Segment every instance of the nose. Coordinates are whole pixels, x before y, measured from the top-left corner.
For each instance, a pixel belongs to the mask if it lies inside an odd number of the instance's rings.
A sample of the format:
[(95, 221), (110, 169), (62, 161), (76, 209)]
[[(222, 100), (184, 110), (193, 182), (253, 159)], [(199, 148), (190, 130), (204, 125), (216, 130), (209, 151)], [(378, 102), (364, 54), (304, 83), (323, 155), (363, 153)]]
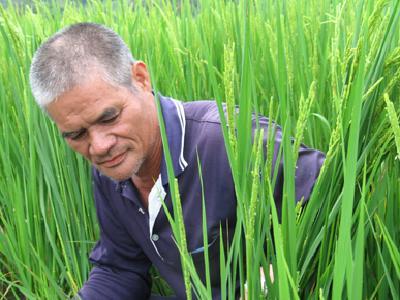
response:
[(92, 156), (106, 156), (110, 151), (115, 144), (116, 142), (116, 137), (113, 135), (105, 133), (107, 132), (103, 132), (100, 130), (94, 130), (90, 132), (90, 137), (89, 154)]

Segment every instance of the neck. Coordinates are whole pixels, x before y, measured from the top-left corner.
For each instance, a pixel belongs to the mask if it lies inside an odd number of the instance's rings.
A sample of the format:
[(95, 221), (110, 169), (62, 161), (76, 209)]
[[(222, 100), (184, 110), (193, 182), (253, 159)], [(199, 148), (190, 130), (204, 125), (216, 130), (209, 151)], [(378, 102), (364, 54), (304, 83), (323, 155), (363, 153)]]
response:
[(136, 174), (131, 177), (132, 182), (138, 190), (140, 194), (142, 203), (146, 209), (148, 205), (148, 196), (158, 177), (160, 173), (162, 156), (162, 146), (161, 135), (152, 148), (152, 151), (147, 158), (145, 163), (142, 166), (140, 171)]

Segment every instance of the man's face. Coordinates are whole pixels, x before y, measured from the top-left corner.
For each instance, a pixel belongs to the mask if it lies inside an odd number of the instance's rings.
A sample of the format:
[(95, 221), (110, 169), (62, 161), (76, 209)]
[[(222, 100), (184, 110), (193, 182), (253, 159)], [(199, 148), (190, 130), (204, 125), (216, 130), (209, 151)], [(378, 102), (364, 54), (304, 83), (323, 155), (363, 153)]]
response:
[(73, 88), (59, 96), (57, 100), (48, 105), (48, 112), (57, 125), (66, 141), (72, 149), (85, 157), (103, 174), (116, 180), (123, 180), (139, 174), (146, 175), (144, 165), (149, 164), (160, 141), (156, 109), (150, 86), (134, 80), (135, 91), (122, 86), (116, 87), (104, 81), (98, 76), (92, 76), (82, 84)]

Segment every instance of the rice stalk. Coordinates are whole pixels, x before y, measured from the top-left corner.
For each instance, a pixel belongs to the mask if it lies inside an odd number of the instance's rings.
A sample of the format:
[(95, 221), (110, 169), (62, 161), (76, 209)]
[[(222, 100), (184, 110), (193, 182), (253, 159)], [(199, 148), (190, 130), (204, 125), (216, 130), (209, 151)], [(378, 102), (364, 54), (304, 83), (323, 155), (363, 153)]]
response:
[(400, 159), (400, 129), (399, 122), (396, 111), (395, 110), (393, 102), (389, 99), (389, 96), (386, 92), (384, 95), (384, 99), (386, 103), (387, 107), (386, 106), (391, 126), (397, 150), (397, 159)]

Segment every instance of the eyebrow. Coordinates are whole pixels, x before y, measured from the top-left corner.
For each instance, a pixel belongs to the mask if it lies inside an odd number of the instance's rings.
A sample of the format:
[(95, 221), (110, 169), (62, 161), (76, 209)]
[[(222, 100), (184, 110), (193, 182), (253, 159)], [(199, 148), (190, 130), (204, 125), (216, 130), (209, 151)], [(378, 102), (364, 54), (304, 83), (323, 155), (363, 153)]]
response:
[[(116, 115), (117, 113), (117, 109), (113, 107), (107, 107), (109, 108), (105, 108), (103, 112), (101, 114), (93, 123), (98, 123), (108, 119)], [(75, 136), (73, 135), (78, 135), (86, 130), (85, 128), (84, 128), (77, 129), (79, 130), (68, 132), (62, 132), (62, 137), (65, 138), (69, 138)]]

